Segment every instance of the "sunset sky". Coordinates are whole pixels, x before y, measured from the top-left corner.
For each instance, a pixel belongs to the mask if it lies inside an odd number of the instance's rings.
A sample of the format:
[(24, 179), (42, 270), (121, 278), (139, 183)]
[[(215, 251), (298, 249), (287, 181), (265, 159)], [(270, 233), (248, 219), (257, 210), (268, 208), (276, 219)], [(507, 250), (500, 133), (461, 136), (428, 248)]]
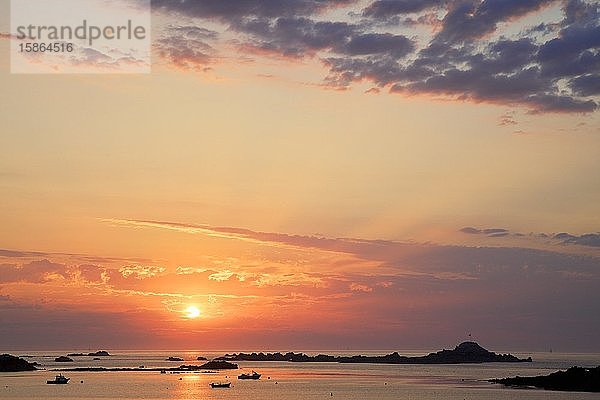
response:
[(152, 74), (11, 74), (9, 56), (10, 36), (9, 1), (0, 1), (0, 349), (236, 349), (435, 349), (454, 346), (469, 335), (490, 349), (540, 351), (600, 351), (600, 9), (597, 2), (577, 0), (421, 0), (254, 0), (152, 1)]

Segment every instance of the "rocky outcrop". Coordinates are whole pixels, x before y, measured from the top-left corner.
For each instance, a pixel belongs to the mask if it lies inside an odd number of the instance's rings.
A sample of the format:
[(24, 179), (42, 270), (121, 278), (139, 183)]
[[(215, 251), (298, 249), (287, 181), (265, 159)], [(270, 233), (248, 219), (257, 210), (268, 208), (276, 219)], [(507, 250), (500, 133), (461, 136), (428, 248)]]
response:
[(107, 357), (110, 356), (109, 352), (108, 352), (104, 350), (100, 350), (95, 352), (86, 354), (89, 356), (103, 357)]
[(238, 369), (238, 365), (236, 364), (221, 360), (215, 360), (207, 362), (199, 367), (201, 369), (215, 370), (234, 369)]
[(568, 391), (600, 392), (600, 366), (593, 368), (584, 368), (575, 366), (570, 368), (565, 371), (558, 371), (545, 376), (504, 378), (502, 379), (491, 379), (490, 382), (502, 384), (507, 386), (522, 387), (535, 387), (549, 390)]
[(498, 354), (485, 349), (475, 342), (463, 342), (457, 346), (452, 350), (443, 350), (435, 353), (431, 353), (426, 356), (420, 357), (414, 357), (424, 363), (433, 364), (475, 363), (498, 362), (532, 362), (531, 358), (520, 359), (510, 354)]
[(11, 372), (32, 371), (37, 369), (34, 364), (30, 363), (23, 359), (12, 355), (6, 354), (2, 354), (0, 357), (0, 372)]
[(101, 350), (100, 351), (92, 352), (85, 354), (87, 353), (70, 353), (66, 355), (70, 357), (89, 356), (94, 356), (96, 357), (101, 356), (103, 357), (110, 356), (110, 355), (107, 351)]
[(55, 362), (72, 362), (75, 361), (71, 358), (67, 356), (60, 356), (54, 359)]
[(225, 356), (217, 358), (217, 360), (240, 361), (278, 361), (301, 362), (328, 362), (351, 363), (408, 364), (449, 364), (472, 363), (501, 362), (530, 362), (532, 358), (521, 359), (509, 354), (496, 354), (485, 349), (475, 342), (463, 342), (457, 346), (452, 350), (444, 350), (423, 356), (413, 357), (403, 356), (396, 352), (387, 355), (379, 356), (365, 356), (361, 355), (353, 356), (334, 356), (322, 354), (314, 356), (309, 356), (303, 353), (250, 353), (226, 354)]

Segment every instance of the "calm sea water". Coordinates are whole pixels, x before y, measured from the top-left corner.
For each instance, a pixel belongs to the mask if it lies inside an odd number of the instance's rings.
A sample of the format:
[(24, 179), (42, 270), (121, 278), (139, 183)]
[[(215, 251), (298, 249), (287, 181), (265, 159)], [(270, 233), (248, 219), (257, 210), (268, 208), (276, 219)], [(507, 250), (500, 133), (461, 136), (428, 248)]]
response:
[[(39, 362), (47, 370), (18, 373), (0, 373), (0, 399), (190, 399), (233, 399), (256, 400), (280, 399), (293, 400), (326, 399), (461, 399), (575, 399), (600, 399), (600, 394), (567, 392), (555, 392), (533, 389), (513, 389), (485, 382), (489, 378), (546, 374), (575, 365), (590, 367), (600, 365), (600, 354), (564, 354), (558, 353), (516, 354), (535, 358), (533, 363), (507, 363), (447, 365), (403, 365), (312, 363), (239, 362), (241, 370), (221, 372), (214, 374), (195, 373), (165, 374), (154, 372), (64, 372), (72, 380), (66, 385), (46, 385), (46, 380), (53, 379), (56, 372), (51, 369), (94, 366), (113, 367), (137, 367), (143, 365), (147, 368), (177, 366), (183, 363), (164, 361), (169, 355), (184, 358), (186, 364), (198, 364), (195, 358), (199, 355), (211, 358), (225, 353), (166, 351), (115, 351), (113, 356), (104, 358), (100, 361), (92, 361), (92, 357), (77, 357), (74, 363), (54, 363), (54, 358), (69, 352), (21, 352), (17, 355), (30, 355), (27, 360)], [(259, 381), (241, 381), (236, 378), (240, 371), (256, 370), (263, 375)], [(232, 387), (228, 389), (211, 389), (209, 383), (215, 381), (232, 381)], [(371, 354), (386, 354), (379, 351)]]

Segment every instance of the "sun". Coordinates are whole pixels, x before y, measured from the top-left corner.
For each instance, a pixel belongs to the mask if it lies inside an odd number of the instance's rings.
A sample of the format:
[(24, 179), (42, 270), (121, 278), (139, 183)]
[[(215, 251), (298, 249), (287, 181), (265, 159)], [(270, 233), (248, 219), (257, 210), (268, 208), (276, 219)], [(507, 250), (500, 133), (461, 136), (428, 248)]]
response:
[(186, 318), (193, 319), (198, 318), (200, 315), (200, 311), (197, 307), (193, 306), (189, 306), (184, 310)]

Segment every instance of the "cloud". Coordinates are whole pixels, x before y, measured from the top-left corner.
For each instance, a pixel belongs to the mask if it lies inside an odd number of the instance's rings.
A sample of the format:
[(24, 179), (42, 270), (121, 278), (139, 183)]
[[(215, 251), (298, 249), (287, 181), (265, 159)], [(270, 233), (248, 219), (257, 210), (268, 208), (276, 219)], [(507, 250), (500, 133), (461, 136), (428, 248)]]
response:
[[(234, 36), (227, 44), (234, 44), (237, 51), (250, 56), (282, 57), (295, 62), (302, 62), (307, 58), (319, 58), (328, 70), (323, 82), (325, 87), (346, 90), (358, 82), (367, 81), (379, 89), (386, 88), (393, 94), (442, 96), (459, 101), (483, 102), (523, 107), (534, 113), (588, 113), (598, 110), (598, 71), (600, 67), (598, 6), (593, 3), (577, 0), (509, 0), (505, 1), (389, 0), (371, 1), (361, 10), (355, 9), (363, 3), (347, 0), (326, 1), (310, 0), (250, 0), (186, 2), (159, 0), (152, 3), (156, 12), (220, 22), (228, 34)], [(201, 70), (218, 58), (223, 45), (214, 31), (206, 38), (199, 25), (190, 24), (179, 28), (167, 27), (156, 46), (160, 54), (177, 67)], [(562, 5), (563, 21), (526, 26), (523, 17), (530, 14), (541, 15), (542, 8)], [(431, 36), (415, 31), (410, 34), (404, 29), (401, 34), (391, 27), (400, 24), (410, 29), (421, 23), (435, 28)], [(334, 20), (326, 11), (346, 6), (348, 16)], [(505, 34), (498, 34), (499, 26), (521, 27)]]
[[(600, 274), (598, 257), (519, 247), (479, 247), (316, 236), (162, 221), (106, 220), (105, 222), (125, 228), (161, 229), (176, 235), (209, 235), (213, 240), (234, 241), (226, 245), (236, 256), (212, 255), (208, 247), (192, 257), (201, 264), (159, 267), (149, 264), (127, 263), (115, 268), (85, 264), (71, 265), (45, 259), (29, 261), (18, 254), (0, 267), (2, 282), (0, 305), (3, 322), (0, 334), (23, 346), (39, 340), (39, 324), (48, 323), (53, 327), (43, 343), (56, 347), (64, 346), (67, 339), (80, 343), (76, 335), (89, 334), (93, 343), (103, 340), (114, 347), (124, 343), (118, 337), (143, 334), (145, 346), (179, 344), (184, 347), (200, 339), (207, 345), (220, 348), (254, 337), (248, 345), (267, 346), (264, 327), (284, 347), (300, 344), (326, 346), (340, 340), (351, 340), (357, 346), (375, 342), (389, 347), (401, 337), (404, 343), (424, 346), (462, 337), (466, 325), (491, 341), (516, 346), (535, 346), (539, 341), (552, 342), (555, 346), (571, 343), (571, 348), (594, 348), (597, 344), (595, 333), (600, 326), (597, 286)], [(180, 311), (194, 303), (202, 310), (204, 318), (195, 325), (180, 318)], [(510, 232), (503, 228), (470, 228), (462, 229), (469, 234), (494, 235)], [(573, 328), (567, 331), (554, 329), (557, 319)], [(236, 240), (249, 250), (237, 255)], [(294, 342), (301, 337), (317, 338), (312, 342)], [(572, 235), (561, 234), (556, 240), (572, 240)]]
[(354, 0), (231, 0), (227, 1), (217, 0), (187, 1), (153, 0), (152, 5), (154, 10), (158, 10), (171, 13), (179, 13), (188, 16), (207, 18), (214, 18), (228, 21), (241, 19), (251, 17), (265, 17), (272, 18), (282, 16), (288, 16), (309, 15), (318, 13), (328, 8), (339, 6), (352, 3)]
[(143, 266), (138, 265), (134, 266), (125, 266), (120, 268), (119, 271), (124, 277), (134, 276), (137, 279), (144, 279), (156, 276), (165, 272), (167, 270), (163, 267), (153, 266)]
[(345, 53), (351, 55), (389, 54), (394, 57), (401, 58), (410, 53), (414, 50), (414, 43), (403, 35), (381, 34), (370, 33), (372, 34), (363, 34), (352, 37), (343, 47)]
[(471, 39), (477, 39), (484, 35), (495, 31), (498, 23), (504, 21), (510, 20), (538, 10), (543, 6), (556, 2), (556, 0), (505, 0), (501, 1), (493, 0), (486, 0), (482, 1), (467, 1), (457, 2), (450, 8), (443, 21), (443, 28), (432, 41), (437, 44), (442, 43), (448, 46)]
[(176, 66), (184, 69), (199, 70), (205, 71), (208, 65), (215, 62), (216, 50), (208, 43), (218, 38), (218, 32), (191, 25), (170, 25), (165, 28), (160, 37), (154, 40), (153, 47), (156, 52), (162, 57)]
[(18, 265), (4, 264), (0, 265), (0, 270), (3, 272), (0, 275), (0, 282), (22, 282), (43, 283), (54, 279), (58, 277), (67, 278), (68, 276), (68, 272), (66, 266), (44, 259), (44, 260), (35, 261), (19, 266)]
[(43, 256), (49, 254), (47, 253), (38, 252), (30, 251), (20, 251), (16, 250), (0, 249), (0, 257), (13, 257), (11, 258), (17, 257), (21, 258), (24, 257), (28, 257)]
[(369, 293), (373, 291), (374, 290), (370, 287), (366, 285), (357, 283), (351, 283), (350, 286), (350, 290), (356, 292), (362, 292)]
[[(207, 225), (145, 220), (126, 220), (110, 219), (105, 222), (127, 226), (133, 226), (165, 229), (237, 240), (248, 241), (269, 246), (314, 249), (330, 252), (351, 254), (362, 259), (382, 262), (392, 266), (416, 267), (412, 272), (419, 272), (423, 267), (429, 271), (448, 272), (456, 272), (449, 259), (458, 254), (467, 259), (476, 259), (482, 265), (496, 262), (505, 258), (510, 259), (516, 255), (525, 263), (529, 260), (535, 264), (543, 264), (544, 256), (559, 259), (567, 265), (571, 264), (568, 260), (578, 256), (549, 251), (525, 248), (493, 248), (427, 244), (381, 240), (370, 240), (350, 238), (331, 238), (319, 236), (292, 235), (283, 233), (255, 231), (236, 227), (215, 227)], [(459, 230), (464, 233), (485, 235), (489, 237), (502, 237), (507, 236), (522, 237), (522, 234), (503, 228), (482, 228), (466, 227)], [(555, 239), (568, 240), (577, 237), (567, 234), (562, 234)], [(596, 234), (580, 236), (588, 240), (596, 238)], [(446, 264), (448, 268), (434, 269), (437, 264), (442, 265)], [(483, 258), (488, 256), (496, 261), (484, 261)], [(589, 265), (588, 260), (584, 264)]]
[[(588, 233), (580, 235), (575, 235), (564, 232), (554, 234), (542, 233), (533, 233), (529, 234), (530, 237), (554, 240), (561, 244), (571, 244), (590, 247), (600, 247), (600, 233)], [(527, 236), (521, 233), (515, 232), (500, 228), (492, 228), (480, 229), (472, 227), (465, 227), (459, 230), (462, 233), (478, 235), (485, 235), (488, 237), (503, 237), (507, 236), (514, 237), (522, 237)]]
[(509, 235), (510, 233), (507, 229), (499, 228), (493, 228), (479, 229), (472, 227), (467, 227), (460, 229), (460, 233), (461, 232), (469, 234), (482, 234), (487, 235), (491, 237), (499, 237)]
[(370, 17), (378, 19), (387, 18), (398, 15), (412, 13), (416, 13), (434, 7), (440, 7), (448, 3), (448, 1), (440, 0), (379, 0), (372, 3), (364, 9), (362, 14), (367, 17)]
[(476, 228), (470, 227), (465, 227), (460, 230), (461, 232), (471, 234), (478, 234), (482, 232), (481, 230)]
[(574, 92), (580, 95), (585, 96), (600, 95), (600, 74), (588, 74), (586, 75), (582, 75), (573, 79), (568, 83)]
[(99, 282), (103, 279), (101, 276), (105, 269), (94, 265), (69, 266), (61, 263), (49, 261), (48, 259), (43, 259), (20, 264), (0, 264), (0, 283), (18, 283), (18, 282), (43, 284), (54, 281), (75, 281), (79, 276), (89, 282)]
[(519, 123), (514, 119), (514, 113), (506, 113), (500, 116), (498, 125), (501, 126), (515, 125)]
[(566, 233), (559, 233), (554, 235), (554, 238), (559, 240), (566, 244), (575, 244), (585, 246), (596, 247), (600, 247), (600, 233), (590, 233), (584, 234), (579, 236)]

